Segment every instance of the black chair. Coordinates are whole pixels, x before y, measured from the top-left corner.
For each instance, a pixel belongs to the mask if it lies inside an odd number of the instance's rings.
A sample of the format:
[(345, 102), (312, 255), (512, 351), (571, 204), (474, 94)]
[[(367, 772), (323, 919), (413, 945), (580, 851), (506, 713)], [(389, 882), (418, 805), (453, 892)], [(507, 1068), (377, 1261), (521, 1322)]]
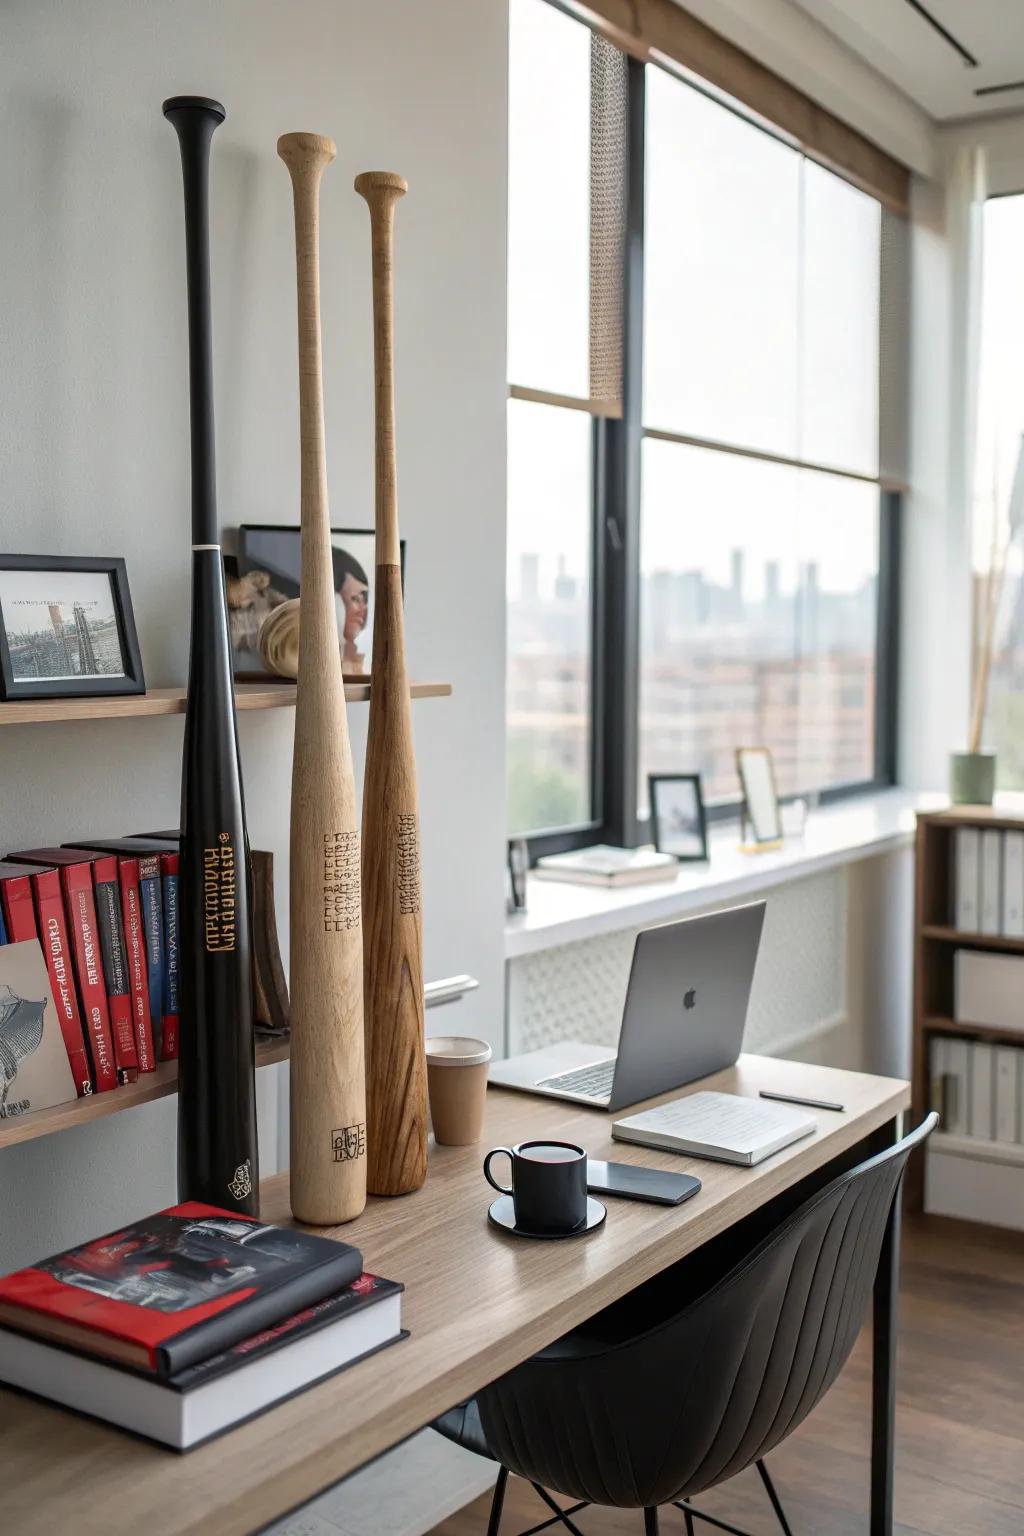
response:
[[(688, 1536), (697, 1518), (736, 1536), (745, 1533), (694, 1508), (689, 1499), (756, 1465), (784, 1533), (792, 1534), (762, 1459), (809, 1415), (844, 1366), (864, 1321), (887, 1225), (910, 1152), (929, 1135), (938, 1118), (932, 1113), (911, 1135), (833, 1179), (790, 1213), (754, 1243), (734, 1229), (612, 1305), (436, 1421), (435, 1428), (457, 1443), (500, 1464), (487, 1535), (497, 1536), (509, 1471), (529, 1480), (553, 1513), (532, 1532), (557, 1524), (582, 1536), (572, 1517), (588, 1505), (644, 1509), (647, 1536), (658, 1533), (658, 1508), (670, 1504), (684, 1511)], [(562, 1512), (546, 1490), (553, 1490), (576, 1502)]]

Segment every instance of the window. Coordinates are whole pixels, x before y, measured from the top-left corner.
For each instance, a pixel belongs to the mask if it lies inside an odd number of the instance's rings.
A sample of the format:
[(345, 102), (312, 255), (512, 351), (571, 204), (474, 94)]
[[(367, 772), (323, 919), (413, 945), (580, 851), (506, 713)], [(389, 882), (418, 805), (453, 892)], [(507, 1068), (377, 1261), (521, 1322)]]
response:
[(899, 494), (879, 470), (883, 211), (879, 202), (725, 103), (659, 65), (629, 61), (546, 0), (511, 0), (509, 256), (509, 830), (530, 835), (535, 852), (595, 840), (631, 843), (646, 836), (648, 773), (700, 771), (712, 811), (736, 805), (735, 747), (765, 744), (773, 750), (781, 793), (836, 792), (892, 778), (893, 557)]
[[(979, 395), (974, 484), (974, 600), (976, 636), (981, 636), (990, 599), (995, 606), (994, 644), (983, 743), (997, 752), (997, 772), (1001, 788), (1024, 789), (1024, 551), (1020, 532), (1009, 542), (1010, 497), (1024, 433), (1024, 380), (1021, 375), (1021, 358), (1024, 354), (1024, 296), (1019, 278), (1024, 254), (1024, 193), (990, 200), (984, 208)], [(1004, 550), (1006, 555), (1003, 582), (991, 573), (1003, 564)]]

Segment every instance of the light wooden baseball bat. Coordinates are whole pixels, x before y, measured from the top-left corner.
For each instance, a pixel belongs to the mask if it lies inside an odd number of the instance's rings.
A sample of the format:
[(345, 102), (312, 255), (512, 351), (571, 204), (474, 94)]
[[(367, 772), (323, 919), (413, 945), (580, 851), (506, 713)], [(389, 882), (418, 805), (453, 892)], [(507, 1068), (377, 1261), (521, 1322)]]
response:
[(322, 1226), (352, 1219), (364, 1209), (366, 1193), (366, 1132), (358, 811), (346, 713), (334, 595), (324, 432), (319, 280), (319, 183), (336, 150), (330, 138), (295, 132), (281, 137), (277, 146), (293, 184), (297, 260), (301, 474), (301, 578), (302, 628), (298, 668), (291, 807), (290, 869), (291, 1113), (291, 1205), (297, 1219)]
[(420, 1188), (427, 1174), (427, 1102), (424, 1042), (423, 958), (418, 808), (408, 679), (406, 668), (396, 482), (394, 379), (393, 230), (395, 204), (408, 188), (400, 175), (371, 171), (355, 178), (355, 188), (369, 206), (371, 224), (375, 390), (376, 565), (371, 686), (363, 802), (363, 909), (365, 916), (365, 1004), (367, 1068), (368, 1188), (376, 1195), (400, 1195)]

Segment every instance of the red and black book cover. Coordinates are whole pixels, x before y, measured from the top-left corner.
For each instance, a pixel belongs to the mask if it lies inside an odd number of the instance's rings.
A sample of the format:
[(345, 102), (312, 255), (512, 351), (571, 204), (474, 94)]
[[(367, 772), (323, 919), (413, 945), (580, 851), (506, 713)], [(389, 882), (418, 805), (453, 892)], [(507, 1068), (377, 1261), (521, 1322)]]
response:
[(44, 1339), (167, 1378), (210, 1358), (344, 1289), (362, 1275), (362, 1255), (349, 1245), (291, 1229), (282, 1229), (199, 1202), (186, 1202), (0, 1279), (0, 1323)]
[(118, 858), (117, 862), (125, 943), (134, 1026), (141, 1070), (147, 1073), (156, 1067), (156, 1058), (149, 998), (148, 970), (139, 879), (138, 859)]
[(32, 866), (3, 860), (0, 864), (0, 895), (7, 933), (8, 942), (13, 943), (38, 938), (38, 933), (31, 878), (36, 871)]
[(128, 964), (123, 933), (117, 859), (113, 856), (102, 856), (94, 860), (92, 867), (96, 909), (100, 937), (103, 968), (110, 1011), (115, 1057), (119, 1072), (128, 1082), (137, 1079), (140, 1066), (134, 1023)]
[(94, 1092), (83, 1030), (82, 1018), (74, 980), (73, 965), (59, 872), (53, 868), (36, 871), (30, 878), (34, 892), (40, 942), (46, 962), (53, 996), (78, 1096), (83, 1097)]
[(59, 848), (46, 848), (20, 852), (15, 857), (27, 863), (54, 865), (59, 868), (69, 926), (77, 985), (92, 1062), (94, 1086), (97, 1092), (114, 1089), (118, 1082), (110, 1025), (109, 1007), (103, 974), (90, 861), (82, 853)]

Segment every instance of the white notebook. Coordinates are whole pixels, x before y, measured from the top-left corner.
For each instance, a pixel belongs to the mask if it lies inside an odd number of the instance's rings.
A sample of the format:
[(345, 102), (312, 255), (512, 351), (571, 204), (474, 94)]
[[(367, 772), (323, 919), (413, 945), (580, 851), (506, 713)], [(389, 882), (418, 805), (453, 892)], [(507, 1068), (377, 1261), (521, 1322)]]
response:
[(818, 1121), (801, 1109), (769, 1101), (704, 1090), (612, 1123), (612, 1135), (615, 1139), (749, 1167), (816, 1130)]

